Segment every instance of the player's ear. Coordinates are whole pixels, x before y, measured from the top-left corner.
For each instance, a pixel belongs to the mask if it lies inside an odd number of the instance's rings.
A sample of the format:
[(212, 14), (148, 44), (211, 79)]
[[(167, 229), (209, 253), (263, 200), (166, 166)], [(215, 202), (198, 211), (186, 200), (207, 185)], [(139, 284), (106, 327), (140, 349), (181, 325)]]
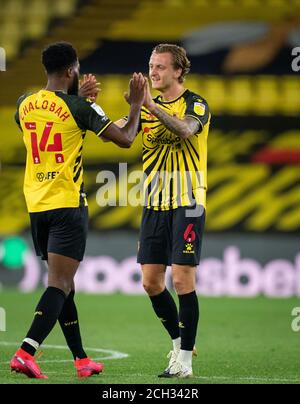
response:
[(175, 72), (175, 76), (178, 80), (182, 74), (182, 68), (180, 68), (176, 70)]
[(66, 74), (68, 78), (71, 78), (72, 77), (74, 72), (74, 68), (73, 67), (69, 67), (66, 71)]

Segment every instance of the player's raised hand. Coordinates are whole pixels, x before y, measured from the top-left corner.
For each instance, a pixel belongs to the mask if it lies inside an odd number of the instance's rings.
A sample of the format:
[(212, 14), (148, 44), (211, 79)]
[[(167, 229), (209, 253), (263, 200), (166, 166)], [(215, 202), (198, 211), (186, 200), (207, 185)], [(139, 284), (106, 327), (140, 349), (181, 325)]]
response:
[(97, 80), (95, 76), (91, 74), (87, 74), (89, 75), (84, 75), (82, 80), (80, 80), (79, 85), (79, 90), (78, 95), (81, 96), (90, 98), (92, 101), (96, 101), (97, 96), (98, 94), (101, 90), (100, 88), (100, 84)]
[(154, 104), (150, 90), (150, 87), (148, 78), (145, 77), (145, 95), (144, 99), (143, 104), (147, 109), (150, 109)]
[(132, 78), (129, 83), (129, 92), (124, 94), (124, 97), (126, 101), (130, 104), (137, 104), (141, 106), (142, 106), (144, 98), (145, 98), (145, 79), (142, 73), (134, 73)]

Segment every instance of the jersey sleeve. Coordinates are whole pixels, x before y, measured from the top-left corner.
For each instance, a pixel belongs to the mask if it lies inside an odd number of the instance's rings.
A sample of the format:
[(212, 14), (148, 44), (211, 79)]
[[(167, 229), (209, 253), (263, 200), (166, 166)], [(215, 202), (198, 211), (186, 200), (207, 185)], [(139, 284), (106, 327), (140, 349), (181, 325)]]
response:
[(202, 128), (203, 130), (204, 125), (208, 123), (210, 113), (209, 108), (207, 103), (204, 99), (194, 93), (187, 98), (186, 102), (187, 106), (186, 109), (185, 116), (190, 116), (194, 118), (200, 122)]
[(17, 101), (15, 117), (15, 121), (21, 130), (20, 117), (19, 110), (20, 106), (23, 101), (27, 96), (25, 93), (24, 95), (20, 96), (18, 100)]
[(100, 106), (94, 102), (87, 99), (82, 99), (79, 105), (76, 115), (77, 120), (80, 127), (85, 130), (89, 130), (93, 132), (99, 137), (102, 133), (112, 122), (106, 115)]

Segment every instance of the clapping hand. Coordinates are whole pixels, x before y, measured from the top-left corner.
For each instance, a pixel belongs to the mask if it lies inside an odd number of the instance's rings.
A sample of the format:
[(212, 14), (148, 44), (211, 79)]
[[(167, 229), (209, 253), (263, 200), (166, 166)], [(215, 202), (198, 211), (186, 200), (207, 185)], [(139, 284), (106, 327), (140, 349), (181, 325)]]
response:
[(79, 88), (78, 95), (83, 97), (87, 97), (91, 99), (91, 100), (95, 102), (99, 92), (101, 91), (100, 87), (100, 83), (99, 83), (94, 75), (90, 74), (86, 75), (84, 75), (82, 80), (80, 80), (79, 84)]

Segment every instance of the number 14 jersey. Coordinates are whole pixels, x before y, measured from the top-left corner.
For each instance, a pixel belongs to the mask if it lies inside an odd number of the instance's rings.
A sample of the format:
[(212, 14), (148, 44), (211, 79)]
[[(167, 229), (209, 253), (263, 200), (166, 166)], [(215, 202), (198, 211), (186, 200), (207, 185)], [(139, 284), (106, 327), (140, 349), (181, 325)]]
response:
[(24, 191), (28, 212), (40, 212), (59, 208), (78, 207), (87, 204), (86, 196), (84, 192), (83, 179), (82, 153), (84, 138), (87, 130), (91, 130), (99, 136), (112, 122), (98, 105), (85, 98), (66, 94), (59, 91), (55, 92), (43, 90), (36, 93), (20, 97), (17, 104), (16, 121), (23, 133), (23, 137), (27, 152), (26, 167), (24, 183)]

